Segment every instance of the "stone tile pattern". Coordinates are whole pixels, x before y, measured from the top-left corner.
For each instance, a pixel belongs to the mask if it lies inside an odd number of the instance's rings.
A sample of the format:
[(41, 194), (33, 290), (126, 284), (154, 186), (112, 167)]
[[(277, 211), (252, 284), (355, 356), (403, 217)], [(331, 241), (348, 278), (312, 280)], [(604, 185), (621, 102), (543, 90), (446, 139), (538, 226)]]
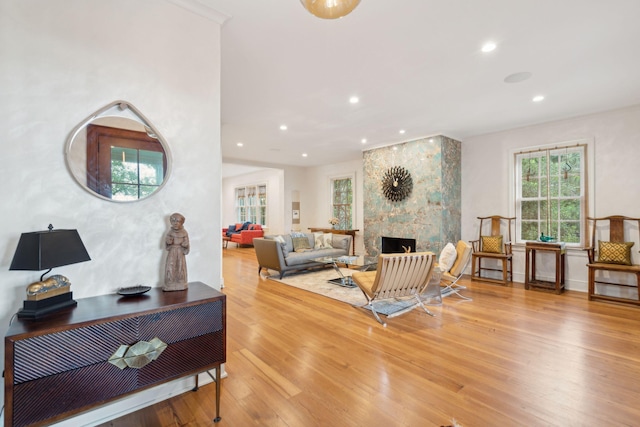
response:
[[(364, 218), (364, 244), (367, 255), (377, 256), (380, 252), (381, 236), (416, 238), (416, 251), (431, 251), (438, 254), (447, 242), (456, 242), (460, 239), (461, 229), (461, 142), (440, 135), (367, 151), (363, 154)], [(408, 198), (399, 202), (392, 202), (385, 198), (381, 189), (381, 181), (385, 172), (392, 166), (402, 166), (410, 172), (413, 182), (413, 189)]]

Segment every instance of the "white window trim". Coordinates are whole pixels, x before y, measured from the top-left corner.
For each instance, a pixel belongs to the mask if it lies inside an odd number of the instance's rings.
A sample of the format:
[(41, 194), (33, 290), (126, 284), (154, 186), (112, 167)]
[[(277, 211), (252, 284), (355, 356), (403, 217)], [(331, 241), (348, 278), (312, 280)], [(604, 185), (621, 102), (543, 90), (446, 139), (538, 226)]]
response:
[[(587, 163), (586, 176), (587, 189), (586, 202), (587, 206), (586, 213), (587, 217), (593, 215), (595, 211), (595, 140), (592, 138), (571, 140), (542, 145), (532, 146), (527, 146), (510, 149), (508, 153), (509, 181), (509, 217), (515, 217), (517, 212), (517, 195), (516, 180), (515, 155), (522, 152), (538, 150), (550, 150), (578, 144), (586, 146), (586, 165)], [(585, 217), (582, 226), (585, 234), (582, 236), (583, 244), (588, 244), (587, 239), (587, 220)], [(524, 243), (514, 242), (514, 246), (520, 246), (524, 247)], [(515, 232), (517, 235), (517, 228)]]

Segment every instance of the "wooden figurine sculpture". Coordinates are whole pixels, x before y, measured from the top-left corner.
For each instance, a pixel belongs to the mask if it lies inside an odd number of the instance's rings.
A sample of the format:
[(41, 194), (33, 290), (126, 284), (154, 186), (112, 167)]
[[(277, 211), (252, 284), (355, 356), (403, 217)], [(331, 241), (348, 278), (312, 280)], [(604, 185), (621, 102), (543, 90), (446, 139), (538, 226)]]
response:
[(184, 227), (185, 217), (179, 213), (175, 213), (170, 216), (171, 228), (166, 236), (165, 242), (167, 253), (165, 272), (165, 282), (163, 287), (163, 291), (175, 291), (184, 290), (188, 288), (186, 257), (190, 249), (188, 234)]

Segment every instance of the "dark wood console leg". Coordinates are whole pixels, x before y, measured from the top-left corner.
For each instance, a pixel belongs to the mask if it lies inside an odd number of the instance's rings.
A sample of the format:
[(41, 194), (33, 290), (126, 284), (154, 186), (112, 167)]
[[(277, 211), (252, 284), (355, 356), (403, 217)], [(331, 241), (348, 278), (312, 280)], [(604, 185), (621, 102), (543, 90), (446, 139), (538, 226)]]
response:
[(221, 366), (216, 367), (216, 376), (215, 380), (216, 386), (216, 416), (212, 422), (217, 423), (222, 420), (219, 414), (220, 404), (221, 381)]
[(199, 374), (196, 374), (195, 377), (195, 387), (191, 390), (194, 391), (194, 392), (199, 390)]

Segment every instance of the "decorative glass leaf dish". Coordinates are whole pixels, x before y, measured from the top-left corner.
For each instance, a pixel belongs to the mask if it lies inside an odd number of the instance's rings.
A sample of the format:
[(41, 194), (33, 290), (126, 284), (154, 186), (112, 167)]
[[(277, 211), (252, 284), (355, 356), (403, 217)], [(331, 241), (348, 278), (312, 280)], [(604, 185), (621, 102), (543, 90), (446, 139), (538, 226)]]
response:
[(117, 292), (119, 295), (126, 296), (131, 296), (140, 295), (145, 293), (147, 292), (152, 288), (149, 286), (137, 285), (135, 286), (127, 287), (123, 287), (119, 288)]

